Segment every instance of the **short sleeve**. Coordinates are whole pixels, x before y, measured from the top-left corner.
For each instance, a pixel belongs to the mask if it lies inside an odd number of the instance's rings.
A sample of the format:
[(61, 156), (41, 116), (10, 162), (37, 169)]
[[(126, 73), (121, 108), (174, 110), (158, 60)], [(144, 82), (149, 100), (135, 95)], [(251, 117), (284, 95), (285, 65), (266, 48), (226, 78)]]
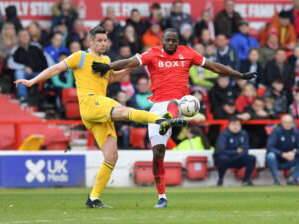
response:
[(75, 69), (79, 67), (81, 55), (82, 53), (82, 51), (78, 51), (72, 54), (64, 60), (64, 61), (69, 69)]
[(147, 65), (151, 63), (153, 56), (153, 51), (150, 49), (145, 52), (141, 54), (136, 54), (136, 56), (141, 66), (142, 65)]
[(191, 47), (190, 49), (192, 56), (192, 63), (195, 65), (203, 66), (204, 65), (206, 60), (205, 57), (198, 53), (194, 50)]

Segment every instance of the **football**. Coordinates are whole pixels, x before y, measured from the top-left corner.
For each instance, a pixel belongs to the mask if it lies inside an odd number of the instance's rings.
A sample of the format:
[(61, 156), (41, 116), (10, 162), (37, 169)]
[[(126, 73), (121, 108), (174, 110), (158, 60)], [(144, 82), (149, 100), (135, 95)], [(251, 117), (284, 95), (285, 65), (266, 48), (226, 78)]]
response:
[(198, 99), (195, 97), (191, 95), (187, 95), (183, 97), (182, 97), (179, 102), (179, 108), (180, 112), (183, 116), (190, 117), (194, 116), (195, 115), (199, 112), (200, 107), (200, 103)]

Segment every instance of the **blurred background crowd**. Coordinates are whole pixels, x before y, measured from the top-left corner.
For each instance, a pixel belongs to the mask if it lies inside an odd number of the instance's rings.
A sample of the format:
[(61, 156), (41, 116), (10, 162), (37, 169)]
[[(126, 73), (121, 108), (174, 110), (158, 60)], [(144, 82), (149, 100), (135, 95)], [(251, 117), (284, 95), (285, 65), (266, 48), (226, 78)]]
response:
[[(201, 112), (205, 114), (208, 119), (228, 119), (232, 116), (236, 116), (239, 120), (278, 119), (283, 113), (289, 113), (299, 119), (299, 46), (296, 41), (299, 36), (299, 1), (294, 0), (293, 8), (279, 12), (258, 32), (253, 32), (249, 25), (235, 9), (233, 0), (225, 0), (223, 9), (214, 15), (208, 10), (204, 10), (200, 18), (193, 18), (182, 10), (182, 1), (177, 0), (172, 3), (169, 15), (162, 16), (161, 6), (157, 3), (151, 4), (149, 17), (143, 18), (137, 8), (130, 11), (130, 16), (124, 21), (118, 20), (112, 7), (107, 7), (105, 15), (99, 22), (107, 31), (109, 39), (109, 48), (106, 53), (114, 60), (126, 58), (142, 52), (151, 47), (161, 45), (163, 30), (171, 27), (177, 29), (180, 35), (180, 44), (190, 46), (209, 60), (215, 61), (229, 66), (242, 72), (257, 71), (260, 76), (254, 81), (235, 80), (215, 74), (200, 67), (191, 67), (190, 72), (190, 92), (201, 100)], [(20, 78), (32, 78), (45, 68), (63, 59), (74, 52), (88, 49), (87, 28), (79, 17), (76, 7), (71, 0), (60, 0), (53, 6), (50, 26), (45, 28), (40, 25), (38, 21), (33, 21), (25, 26), (18, 17), (18, 12), (14, 6), (8, 6), (5, 10), (5, 15), (0, 16), (0, 84), (1, 92), (12, 94), (24, 105), (32, 106), (46, 113), (46, 119), (67, 119), (62, 98), (64, 89), (75, 88), (75, 83), (70, 71), (56, 76), (44, 83), (29, 90), (22, 86), (14, 87), (13, 80)], [(147, 98), (150, 94), (150, 84), (146, 70), (142, 67), (133, 71), (131, 76), (126, 77), (120, 82), (111, 84), (107, 94), (123, 104), (148, 111), (152, 104)], [(175, 144), (188, 137), (201, 136), (203, 148), (210, 148), (210, 142), (214, 143), (219, 131), (212, 128), (207, 131), (203, 128), (193, 127), (186, 130), (174, 130), (173, 139)], [(251, 146), (259, 148), (265, 146), (267, 132), (264, 126), (251, 126), (246, 127), (251, 139)], [(129, 148), (128, 129), (131, 124), (117, 123), (120, 139), (119, 144), (121, 148)]]

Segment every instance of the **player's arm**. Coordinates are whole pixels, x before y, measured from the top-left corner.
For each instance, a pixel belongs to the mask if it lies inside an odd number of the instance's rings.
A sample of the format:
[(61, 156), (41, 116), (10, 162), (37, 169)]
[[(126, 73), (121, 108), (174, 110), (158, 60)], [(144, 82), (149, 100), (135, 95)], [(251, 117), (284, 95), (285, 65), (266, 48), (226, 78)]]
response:
[(257, 73), (256, 72), (240, 73), (240, 72), (229, 67), (219, 63), (213, 62), (206, 60), (203, 66), (205, 68), (221, 75), (235, 77), (233, 78), (244, 79), (249, 80), (257, 77)]
[(109, 77), (109, 81), (110, 83), (117, 82), (121, 82), (125, 76), (126, 76), (130, 75), (132, 70), (130, 69), (124, 69), (122, 70), (117, 71), (113, 70), (112, 70)]
[(103, 75), (109, 71), (110, 70), (117, 71), (125, 69), (132, 69), (137, 67), (140, 65), (140, 61), (138, 60), (137, 56), (133, 56), (133, 57), (126, 59), (118, 60), (113, 62), (109, 64), (101, 63), (97, 62), (93, 62), (92, 67), (93, 71), (99, 73)]
[(42, 71), (40, 74), (33, 78), (29, 80), (23, 79), (19, 79), (14, 82), (16, 85), (21, 84), (25, 85), (25, 86), (29, 87), (33, 86), (33, 85), (46, 80), (62, 72), (67, 70), (68, 68), (65, 62), (63, 61), (62, 61)]

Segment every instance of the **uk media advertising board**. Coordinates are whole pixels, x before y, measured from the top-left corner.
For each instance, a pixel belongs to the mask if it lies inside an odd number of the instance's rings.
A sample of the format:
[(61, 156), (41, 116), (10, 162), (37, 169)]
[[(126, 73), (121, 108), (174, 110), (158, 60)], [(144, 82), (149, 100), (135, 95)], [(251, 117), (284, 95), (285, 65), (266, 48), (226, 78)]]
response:
[(38, 187), (52, 187), (59, 186), (66, 187), (85, 186), (85, 155), (4, 155), (0, 157), (0, 187), (10, 188), (25, 187), (23, 188)]

